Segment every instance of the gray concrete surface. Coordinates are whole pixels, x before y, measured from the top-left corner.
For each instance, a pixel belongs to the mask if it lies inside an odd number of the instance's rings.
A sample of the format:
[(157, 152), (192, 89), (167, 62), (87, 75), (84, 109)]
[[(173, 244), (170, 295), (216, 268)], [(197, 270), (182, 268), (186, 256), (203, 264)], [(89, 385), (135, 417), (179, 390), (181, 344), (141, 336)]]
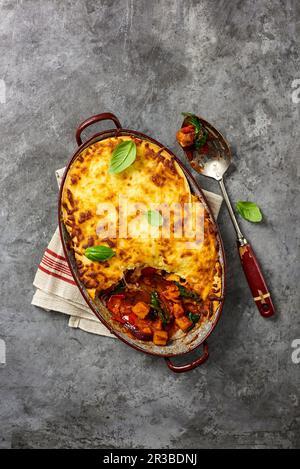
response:
[[(100, 1), (0, 0), (0, 11), (1, 253), (0, 274), (1, 296), (0, 319), (0, 339), (6, 343), (6, 365), (0, 366), (0, 447), (5, 448), (76, 448), (149, 447), (158, 448), (247, 447), (256, 448), (275, 447), (292, 448), (300, 446), (299, 376), (300, 365), (292, 362), (292, 341), (300, 337), (299, 314), (299, 157), (299, 94), (300, 78), (299, 41), (300, 4), (297, 0), (163, 1), (134, 0)], [(259, 203), (265, 216), (264, 223), (257, 225), (241, 222), (261, 261), (276, 303), (277, 314), (274, 320), (264, 320), (255, 309), (239, 264), (233, 230), (224, 207), (219, 221), (227, 254), (228, 268), (228, 293), (223, 315), (217, 328), (209, 340), (210, 359), (203, 367), (185, 375), (177, 376), (168, 371), (163, 361), (136, 352), (116, 340), (94, 336), (68, 328), (66, 316), (48, 313), (31, 306), (33, 276), (44, 249), (56, 226), (57, 188), (53, 170), (64, 165), (75, 149), (74, 130), (77, 124), (89, 116), (104, 111), (113, 111), (124, 125), (150, 134), (180, 154), (174, 138), (182, 111), (194, 111), (205, 116), (226, 134), (235, 152), (235, 169), (226, 180), (233, 201), (248, 199)], [(200, 179), (204, 188), (219, 190), (213, 181)]]

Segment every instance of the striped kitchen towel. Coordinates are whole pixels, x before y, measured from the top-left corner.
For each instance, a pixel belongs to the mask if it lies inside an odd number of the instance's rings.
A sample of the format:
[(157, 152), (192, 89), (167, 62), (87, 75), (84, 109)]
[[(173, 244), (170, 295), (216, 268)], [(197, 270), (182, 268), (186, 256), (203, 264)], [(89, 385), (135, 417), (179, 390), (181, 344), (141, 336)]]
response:
[[(36, 289), (31, 303), (48, 311), (54, 311), (63, 313), (69, 316), (69, 326), (75, 328), (79, 328), (85, 331), (100, 335), (114, 337), (108, 330), (96, 317), (91, 311), (82, 296), (74, 280), (64, 255), (58, 228), (57, 228), (42, 258), (35, 276), (33, 284)], [(215, 218), (217, 217), (223, 200), (221, 196), (204, 190), (204, 192)], [(57, 180), (59, 185), (65, 168), (56, 171)]]

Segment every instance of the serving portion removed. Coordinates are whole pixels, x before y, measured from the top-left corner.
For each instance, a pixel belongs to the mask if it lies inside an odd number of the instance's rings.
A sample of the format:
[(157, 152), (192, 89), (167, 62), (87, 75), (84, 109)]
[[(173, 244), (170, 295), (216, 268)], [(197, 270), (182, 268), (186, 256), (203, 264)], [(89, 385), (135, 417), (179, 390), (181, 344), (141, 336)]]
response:
[(112, 322), (131, 339), (140, 343), (152, 343), (156, 346), (169, 346), (182, 337), (212, 321), (222, 299), (222, 268), (216, 227), (202, 200), (191, 192), (189, 184), (181, 167), (168, 151), (151, 141), (131, 135), (121, 135), (96, 141), (82, 150), (73, 161), (65, 178), (62, 193), (62, 220), (69, 234), (71, 248), (74, 253), (78, 276), (92, 300), (101, 302), (109, 313)]

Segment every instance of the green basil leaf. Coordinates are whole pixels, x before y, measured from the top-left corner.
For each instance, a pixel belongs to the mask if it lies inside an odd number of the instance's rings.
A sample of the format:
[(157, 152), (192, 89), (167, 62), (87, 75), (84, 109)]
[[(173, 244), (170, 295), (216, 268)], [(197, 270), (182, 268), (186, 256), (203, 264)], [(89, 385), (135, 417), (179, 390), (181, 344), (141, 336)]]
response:
[(239, 214), (245, 219), (251, 222), (257, 223), (262, 221), (262, 215), (261, 211), (259, 207), (256, 203), (247, 201), (238, 201), (236, 204), (236, 208)]
[(109, 259), (114, 256), (115, 256), (115, 252), (109, 247), (104, 245), (100, 245), (96, 246), (88, 247), (85, 251), (85, 256), (89, 259), (93, 261), (104, 261)]
[(208, 135), (208, 132), (204, 129), (198, 134), (195, 140), (195, 148), (198, 149), (200, 148), (206, 143)]
[(150, 297), (150, 308), (156, 312), (161, 320), (162, 320), (163, 325), (166, 325), (170, 320), (169, 314), (167, 310), (162, 306), (160, 302), (158, 293), (156, 291), (152, 291)]
[(145, 215), (146, 215), (148, 223), (153, 226), (159, 227), (160, 226), (163, 224), (163, 218), (160, 212), (158, 211), (152, 210), (148, 210)]
[(109, 171), (108, 169), (109, 174), (115, 174), (119, 173), (123, 171), (133, 164), (136, 158), (136, 145), (132, 140), (128, 140), (122, 142), (116, 146), (112, 154), (110, 162)]
[(196, 292), (193, 292), (187, 289), (182, 285), (178, 282), (175, 281), (174, 283), (175, 283), (179, 290), (180, 296), (183, 298), (191, 298), (197, 302), (202, 302), (202, 300)]
[(192, 113), (182, 112), (182, 115), (186, 118), (186, 122), (194, 126), (195, 130), (195, 137), (198, 134), (202, 126), (201, 122), (200, 122), (198, 117)]
[(193, 324), (195, 324), (199, 321), (200, 317), (200, 315), (192, 313), (193, 312), (188, 312), (188, 314), (187, 315), (191, 322), (192, 320)]

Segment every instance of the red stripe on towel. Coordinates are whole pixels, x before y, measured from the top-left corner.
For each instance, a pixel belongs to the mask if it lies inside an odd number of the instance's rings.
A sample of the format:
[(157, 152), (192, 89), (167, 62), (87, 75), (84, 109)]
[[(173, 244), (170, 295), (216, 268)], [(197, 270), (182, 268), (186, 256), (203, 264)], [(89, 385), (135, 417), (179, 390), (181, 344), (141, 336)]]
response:
[(59, 261), (56, 259), (52, 257), (51, 257), (45, 252), (43, 256), (42, 260), (46, 259), (49, 262), (51, 262), (51, 264), (55, 265), (58, 267), (60, 267), (70, 273), (71, 273), (70, 267), (69, 266), (66, 261)]
[(37, 267), (45, 273), (49, 275), (51, 275), (59, 279), (67, 282), (73, 285), (76, 285), (76, 283), (75, 281), (64, 277), (54, 272), (52, 272), (40, 265)]
[(66, 262), (66, 258), (62, 256), (61, 256), (55, 252), (51, 250), (48, 247), (46, 250), (47, 254), (48, 253), (54, 257), (64, 261)]
[(66, 265), (61, 264), (44, 255), (41, 262), (56, 270), (60, 271), (70, 276), (72, 276), (71, 272), (68, 266)]

